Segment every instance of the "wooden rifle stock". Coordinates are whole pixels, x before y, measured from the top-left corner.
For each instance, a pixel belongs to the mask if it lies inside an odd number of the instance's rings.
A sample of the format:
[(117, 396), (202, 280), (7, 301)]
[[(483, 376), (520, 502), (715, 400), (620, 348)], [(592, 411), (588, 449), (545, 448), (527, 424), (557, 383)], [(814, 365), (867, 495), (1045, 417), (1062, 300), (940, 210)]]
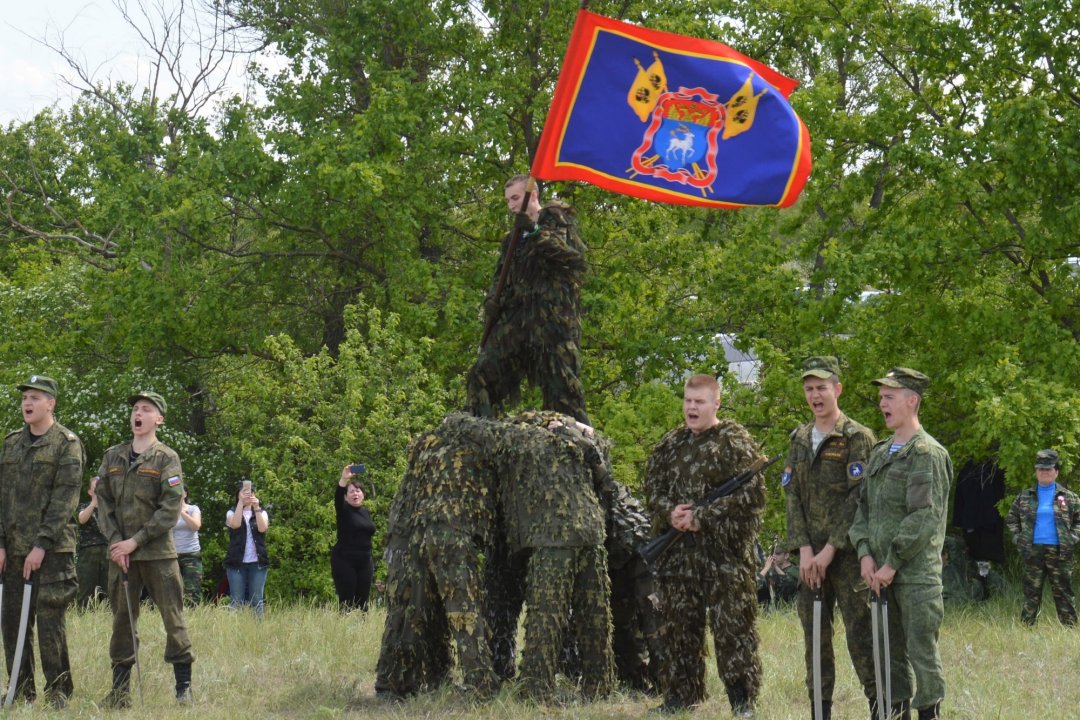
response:
[[(710, 491), (705, 497), (698, 500), (692, 505), (696, 508), (707, 506), (718, 500), (731, 494), (758, 474), (781, 459), (781, 453), (769, 459), (760, 458), (747, 468)], [(650, 565), (666, 552), (674, 542), (685, 534), (672, 527), (639, 548), (638, 553)]]

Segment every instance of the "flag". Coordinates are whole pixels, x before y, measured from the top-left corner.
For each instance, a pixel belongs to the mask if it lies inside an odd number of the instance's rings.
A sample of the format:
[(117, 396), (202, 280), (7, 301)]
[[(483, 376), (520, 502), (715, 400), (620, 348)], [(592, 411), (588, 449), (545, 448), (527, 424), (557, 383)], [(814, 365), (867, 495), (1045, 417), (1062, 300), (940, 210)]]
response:
[(660, 202), (727, 208), (750, 206), (787, 207), (794, 203), (806, 183), (811, 167), (810, 134), (787, 100), (798, 83), (721, 43), (644, 28), (580, 10), (572, 33), (554, 96), (531, 171), (534, 177), (549, 180), (580, 180), (620, 193)]

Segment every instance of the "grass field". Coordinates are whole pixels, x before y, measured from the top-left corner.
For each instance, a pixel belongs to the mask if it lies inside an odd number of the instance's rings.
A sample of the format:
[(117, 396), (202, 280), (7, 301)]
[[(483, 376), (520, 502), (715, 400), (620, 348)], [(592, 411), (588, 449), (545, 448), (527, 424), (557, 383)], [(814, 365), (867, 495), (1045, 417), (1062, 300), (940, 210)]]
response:
[[(183, 710), (174, 704), (172, 670), (163, 661), (164, 634), (156, 611), (145, 612), (140, 623), (145, 704), (140, 707), (136, 689), (134, 709), (121, 713), (101, 710), (97, 704), (110, 684), (108, 653), (110, 614), (104, 609), (69, 614), (69, 640), (77, 690), (67, 711), (50, 713), (45, 707), (17, 706), (11, 717), (152, 717), (158, 720), (177, 718), (481, 718), (523, 720), (546, 718), (640, 718), (658, 701), (635, 693), (617, 694), (605, 702), (544, 707), (518, 701), (508, 687), (491, 704), (473, 707), (449, 689), (394, 706), (374, 699), (374, 675), (384, 611), (342, 616), (332, 609), (298, 606), (269, 606), (265, 620), (207, 605), (190, 612), (188, 621), (197, 656), (194, 671), (195, 707)], [(1039, 625), (1032, 631), (1018, 623), (1019, 596), (1013, 595), (968, 608), (948, 610), (940, 641), (949, 688), (943, 717), (974, 720), (1013, 719), (1065, 720), (1080, 717), (1080, 635), (1058, 624), (1048, 595)], [(786, 609), (763, 615), (759, 621), (765, 677), (756, 717), (766, 720), (805, 719), (811, 717), (803, 683), (802, 640), (795, 610)], [(834, 711), (836, 720), (867, 718), (866, 708), (838, 634), (840, 664)], [(710, 657), (710, 700), (692, 715), (699, 718), (730, 718)]]

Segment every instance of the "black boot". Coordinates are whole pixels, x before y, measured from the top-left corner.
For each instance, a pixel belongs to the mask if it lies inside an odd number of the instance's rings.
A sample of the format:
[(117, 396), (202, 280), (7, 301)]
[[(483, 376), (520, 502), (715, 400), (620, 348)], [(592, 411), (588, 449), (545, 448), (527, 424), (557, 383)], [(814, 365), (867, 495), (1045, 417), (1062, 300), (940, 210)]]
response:
[(901, 701), (903, 702), (893, 704), (891, 709), (890, 720), (911, 720), (910, 701)]
[(174, 663), (173, 667), (175, 683), (176, 698), (178, 703), (182, 705), (188, 705), (193, 704), (193, 697), (191, 689), (191, 663)]
[(740, 682), (736, 682), (726, 687), (727, 693), (733, 714), (737, 717), (744, 718), (753, 718), (753, 709), (750, 703), (748, 693), (744, 683)]
[(939, 720), (940, 716), (940, 702), (927, 707), (918, 709), (918, 720)]
[(103, 707), (120, 709), (131, 707), (131, 701), (130, 685), (131, 675), (131, 670), (130, 666), (112, 665), (113, 679), (112, 689), (107, 694), (102, 702)]

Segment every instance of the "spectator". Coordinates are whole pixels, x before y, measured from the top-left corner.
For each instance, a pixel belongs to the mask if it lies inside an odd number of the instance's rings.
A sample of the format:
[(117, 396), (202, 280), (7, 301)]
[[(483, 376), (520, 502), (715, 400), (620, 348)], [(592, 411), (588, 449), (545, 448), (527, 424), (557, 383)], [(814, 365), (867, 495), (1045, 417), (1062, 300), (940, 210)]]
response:
[(230, 606), (235, 609), (246, 605), (254, 608), (256, 615), (261, 618), (264, 612), (264, 591), (269, 562), (265, 542), (265, 536), (269, 522), (268, 515), (253, 492), (250, 481), (244, 481), (235, 493), (236, 507), (227, 511), (226, 522), (230, 536), (225, 562), (230, 591)]
[(88, 490), (90, 501), (79, 506), (77, 513), (79, 526), (77, 539), (76, 568), (78, 583), (77, 605), (81, 609), (87, 608), (93, 600), (104, 597), (107, 603), (109, 563), (108, 544), (107, 540), (100, 530), (96, 513), (98, 506), (96, 491), (99, 478), (96, 476), (91, 478)]
[(201, 527), (201, 512), (199, 507), (189, 503), (189, 494), (185, 484), (183, 493), (181, 511), (173, 532), (180, 572), (183, 580), (185, 601), (188, 606), (196, 606), (201, 602), (202, 594), (201, 588), (203, 569), (201, 558), (201, 549), (198, 532)]
[(375, 527), (369, 512), (363, 505), (365, 497), (361, 484), (364, 465), (348, 465), (343, 468), (336, 490), (334, 502), (336, 519), (337, 542), (331, 551), (331, 571), (341, 611), (346, 612), (357, 608), (366, 611), (374, 572), (374, 566), (371, 550)]

